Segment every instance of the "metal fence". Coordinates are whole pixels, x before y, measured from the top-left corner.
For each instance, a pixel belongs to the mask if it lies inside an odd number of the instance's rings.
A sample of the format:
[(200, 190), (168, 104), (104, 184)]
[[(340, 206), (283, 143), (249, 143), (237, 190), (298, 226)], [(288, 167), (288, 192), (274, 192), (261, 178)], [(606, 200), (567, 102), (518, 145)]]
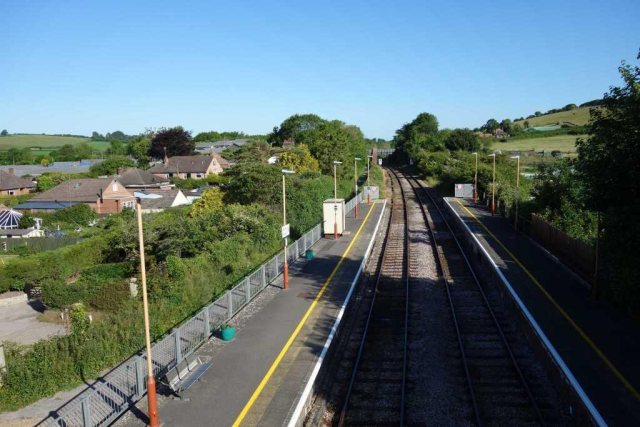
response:
[[(200, 312), (152, 346), (154, 377), (160, 378), (177, 365), (208, 339), (211, 334), (235, 315), (277, 277), (283, 272), (284, 260), (284, 251), (281, 251), (240, 281), (214, 302), (203, 308)], [(132, 357), (97, 381), (62, 408), (59, 414), (53, 415), (47, 426), (82, 427), (107, 426), (131, 406), (145, 395), (148, 374), (145, 350), (141, 355)], [(287, 253), (288, 262), (292, 263), (300, 257), (321, 238), (322, 223), (319, 223), (299, 239), (288, 246)], [(354, 209), (356, 202), (355, 197), (346, 203), (346, 212)], [(358, 202), (362, 201), (364, 193), (359, 193), (357, 197)]]
[(7, 245), (7, 251), (21, 246), (26, 246), (36, 252), (42, 252), (57, 249), (61, 247), (75, 244), (83, 240), (82, 238), (66, 237), (59, 238), (41, 237), (35, 237), (31, 238), (19, 239), (15, 238), (7, 239), (2, 239), (0, 242)]

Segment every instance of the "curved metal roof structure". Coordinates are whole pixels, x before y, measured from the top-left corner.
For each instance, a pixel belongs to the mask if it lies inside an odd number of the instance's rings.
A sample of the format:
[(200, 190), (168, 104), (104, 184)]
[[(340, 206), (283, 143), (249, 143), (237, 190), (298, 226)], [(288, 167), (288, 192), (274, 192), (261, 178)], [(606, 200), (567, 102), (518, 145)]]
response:
[(19, 221), (23, 214), (13, 210), (0, 210), (0, 229), (17, 229)]

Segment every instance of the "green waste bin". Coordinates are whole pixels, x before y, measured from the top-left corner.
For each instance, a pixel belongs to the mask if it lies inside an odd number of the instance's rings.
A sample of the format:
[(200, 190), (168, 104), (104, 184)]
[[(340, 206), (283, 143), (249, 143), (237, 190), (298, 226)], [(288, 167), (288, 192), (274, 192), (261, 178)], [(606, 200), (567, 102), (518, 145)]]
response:
[(314, 258), (314, 254), (313, 250), (310, 249), (306, 251), (305, 255), (307, 260), (310, 260)]

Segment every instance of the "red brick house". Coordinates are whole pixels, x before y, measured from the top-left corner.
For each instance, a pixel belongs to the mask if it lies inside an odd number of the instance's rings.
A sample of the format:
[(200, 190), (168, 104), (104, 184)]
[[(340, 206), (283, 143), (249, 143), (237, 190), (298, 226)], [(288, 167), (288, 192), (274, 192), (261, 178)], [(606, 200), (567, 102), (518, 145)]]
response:
[(36, 187), (36, 184), (30, 179), (16, 176), (13, 169), (9, 169), (9, 172), (7, 172), (0, 170), (0, 195), (19, 195), (26, 194)]

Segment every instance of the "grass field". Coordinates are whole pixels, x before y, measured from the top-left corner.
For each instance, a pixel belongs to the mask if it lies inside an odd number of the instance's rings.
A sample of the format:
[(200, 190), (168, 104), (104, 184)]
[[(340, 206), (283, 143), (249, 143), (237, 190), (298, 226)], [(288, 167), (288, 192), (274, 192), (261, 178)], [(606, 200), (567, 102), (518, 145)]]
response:
[(537, 138), (521, 140), (517, 140), (504, 142), (495, 141), (492, 145), (493, 149), (512, 151), (525, 151), (533, 149), (537, 152), (544, 150), (548, 151), (559, 150), (566, 154), (568, 152), (575, 153), (575, 142), (577, 138), (586, 138), (588, 135), (561, 135), (559, 136), (553, 136), (545, 138)]
[(22, 149), (28, 147), (39, 147), (43, 150), (34, 150), (34, 155), (47, 155), (52, 151), (66, 144), (76, 145), (80, 143), (87, 142), (93, 149), (102, 151), (109, 147), (109, 142), (103, 141), (92, 141), (88, 138), (76, 137), (69, 137), (46, 135), (41, 135), (35, 134), (33, 135), (11, 135), (0, 138), (0, 151), (5, 151), (14, 148)]
[[(586, 125), (590, 118), (589, 110), (594, 107), (584, 107), (568, 111), (551, 114), (533, 118), (526, 119), (529, 123), (530, 126), (540, 126), (565, 122), (569, 122), (578, 125)], [(518, 121), (517, 123), (523, 126), (524, 121)]]

